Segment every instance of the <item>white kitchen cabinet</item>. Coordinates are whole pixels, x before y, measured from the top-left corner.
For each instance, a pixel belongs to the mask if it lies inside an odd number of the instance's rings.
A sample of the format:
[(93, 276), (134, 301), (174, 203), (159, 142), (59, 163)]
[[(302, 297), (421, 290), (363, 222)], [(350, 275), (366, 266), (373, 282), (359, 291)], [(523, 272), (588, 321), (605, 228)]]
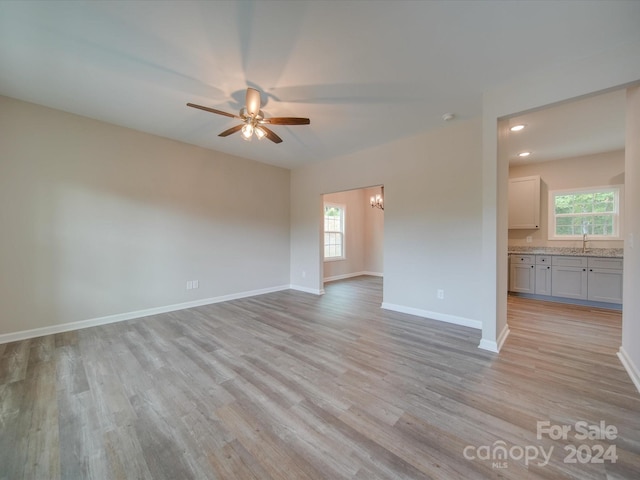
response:
[(551, 286), (552, 296), (576, 299), (586, 300), (588, 297), (587, 289), (588, 285), (587, 257), (557, 256), (552, 258), (552, 271)]
[(608, 303), (622, 305), (623, 273), (623, 260), (619, 258), (576, 256), (572, 255), (522, 254), (509, 254), (509, 291), (519, 293), (558, 297), (560, 302), (562, 298), (589, 302)]
[(514, 178), (509, 179), (508, 192), (508, 229), (540, 229), (540, 175), (526, 177)]
[(535, 286), (535, 293), (539, 295), (545, 295), (550, 296), (552, 293), (551, 287), (552, 283), (552, 273), (551, 271), (552, 257), (548, 255), (536, 255), (535, 258), (536, 269)]
[(602, 302), (622, 304), (622, 287), (623, 281), (622, 260), (613, 258), (588, 258), (588, 300)]
[(535, 255), (512, 255), (510, 258), (510, 291), (522, 293), (535, 293)]

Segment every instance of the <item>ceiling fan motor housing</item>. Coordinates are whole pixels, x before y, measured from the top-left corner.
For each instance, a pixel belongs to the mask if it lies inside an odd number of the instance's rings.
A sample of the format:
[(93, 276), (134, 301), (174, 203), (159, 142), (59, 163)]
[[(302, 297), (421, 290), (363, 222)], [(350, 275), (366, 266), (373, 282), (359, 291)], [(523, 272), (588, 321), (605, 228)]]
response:
[(261, 122), (264, 118), (264, 114), (262, 110), (259, 110), (258, 113), (253, 116), (247, 113), (247, 109), (243, 107), (240, 111), (240, 118), (241, 116), (245, 121), (249, 119), (253, 119), (257, 122)]

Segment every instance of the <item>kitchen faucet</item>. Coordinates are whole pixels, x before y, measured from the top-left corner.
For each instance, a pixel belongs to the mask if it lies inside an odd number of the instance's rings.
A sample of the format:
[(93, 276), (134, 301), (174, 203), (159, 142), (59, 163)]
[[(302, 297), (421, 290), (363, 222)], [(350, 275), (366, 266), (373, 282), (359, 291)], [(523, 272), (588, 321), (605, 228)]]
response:
[(586, 251), (587, 238), (587, 234), (585, 233), (583, 234), (582, 245), (582, 253), (585, 253)]

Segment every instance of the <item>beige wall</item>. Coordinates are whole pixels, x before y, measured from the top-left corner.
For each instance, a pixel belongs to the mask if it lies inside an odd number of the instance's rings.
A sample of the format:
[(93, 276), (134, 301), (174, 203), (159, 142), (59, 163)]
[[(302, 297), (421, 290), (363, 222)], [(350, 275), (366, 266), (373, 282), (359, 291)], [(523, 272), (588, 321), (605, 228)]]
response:
[[(258, 290), (289, 285), (289, 171), (0, 96), (0, 335), (14, 332)], [(199, 288), (187, 291), (185, 287), (188, 280), (199, 280)]]
[[(482, 195), (481, 170), (481, 122), (477, 119), (455, 122), (447, 127), (292, 171), (291, 224), (291, 282), (298, 287), (311, 291), (319, 291), (322, 283), (320, 250), (321, 234), (322, 194), (373, 185), (385, 185), (384, 235), (384, 303), (418, 313), (426, 313), (433, 318), (464, 322), (468, 320), (477, 327), (479, 292), (483, 276), (477, 262), (481, 255)], [(445, 289), (445, 297), (442, 301), (435, 297), (437, 289)]]
[(364, 256), (363, 267), (364, 271), (375, 274), (383, 275), (384, 243), (384, 210), (370, 207), (370, 198), (381, 193), (381, 187), (374, 187), (372, 188), (364, 189), (364, 204), (366, 205), (364, 209), (365, 227), (366, 234), (364, 240)]
[(345, 259), (324, 261), (323, 266), (325, 280), (344, 278), (358, 274), (382, 274), (383, 221), (384, 212), (378, 209), (371, 209), (369, 202), (370, 197), (380, 193), (380, 187), (364, 189), (358, 189), (324, 195), (324, 202), (342, 205), (346, 207), (345, 224)]
[[(570, 158), (519, 166), (509, 167), (509, 178), (514, 178), (540, 174), (541, 180), (541, 208), (540, 215), (541, 223), (539, 230), (509, 230), (509, 246), (518, 246), (581, 247), (582, 241), (568, 241), (548, 240), (548, 193), (553, 190), (615, 185), (624, 185), (624, 179), (625, 161), (624, 150), (616, 151), (575, 158)], [(590, 240), (588, 245), (592, 248), (623, 248), (623, 240), (614, 241)], [(526, 236), (532, 236), (532, 243), (526, 243)]]

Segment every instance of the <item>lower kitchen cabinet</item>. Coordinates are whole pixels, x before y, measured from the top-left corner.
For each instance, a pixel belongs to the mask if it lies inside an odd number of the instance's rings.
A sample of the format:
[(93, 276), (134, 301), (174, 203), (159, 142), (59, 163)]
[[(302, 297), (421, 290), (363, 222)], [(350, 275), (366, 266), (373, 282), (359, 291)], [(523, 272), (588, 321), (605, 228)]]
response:
[(512, 256), (510, 260), (510, 281), (509, 290), (512, 291), (522, 293), (535, 293), (535, 281), (536, 275), (534, 262), (536, 258), (532, 255), (523, 255), (521, 256)]
[(586, 300), (588, 297), (587, 289), (588, 283), (588, 276), (586, 267), (552, 266), (552, 296), (576, 299), (581, 299)]
[(548, 296), (552, 294), (552, 274), (551, 265), (536, 265), (535, 280), (535, 294)]
[(587, 257), (553, 255), (510, 255), (510, 272), (509, 290), (513, 292), (570, 299), (591, 302), (622, 304), (623, 262), (621, 258)]
[(622, 303), (622, 286), (623, 282), (622, 259), (589, 258), (588, 285), (588, 299), (592, 301), (615, 303)]
[(614, 303), (622, 303), (622, 286), (623, 276), (621, 271), (594, 268), (589, 270), (588, 275), (588, 300), (594, 301)]

